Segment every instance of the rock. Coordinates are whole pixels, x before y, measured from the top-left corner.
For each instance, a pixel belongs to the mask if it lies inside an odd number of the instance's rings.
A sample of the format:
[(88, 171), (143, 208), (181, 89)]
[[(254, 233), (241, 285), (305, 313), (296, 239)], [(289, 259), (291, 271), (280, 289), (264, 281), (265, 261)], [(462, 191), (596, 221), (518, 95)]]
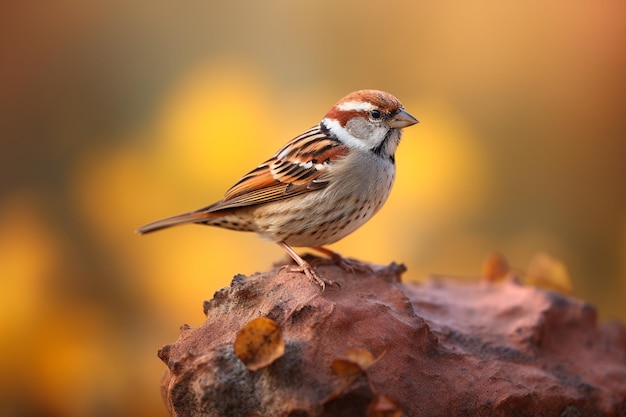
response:
[[(329, 261), (319, 260), (318, 273), (341, 284), (341, 288), (329, 287), (323, 292), (301, 274), (280, 270), (233, 278), (231, 285), (216, 292), (213, 299), (205, 303), (206, 323), (194, 328), (184, 326), (177, 341), (160, 349), (159, 356), (168, 367), (162, 381), (162, 394), (172, 416), (380, 416), (385, 415), (432, 416), (626, 416), (626, 329), (616, 321), (598, 325), (594, 307), (575, 299), (532, 287), (521, 286), (512, 279), (497, 283), (455, 281), (451, 279), (436, 279), (424, 284), (401, 283), (402, 265), (372, 266), (373, 272), (346, 272)], [(233, 344), (239, 330), (258, 317), (269, 317), (281, 325), (285, 353), (269, 365), (251, 372), (234, 353)], [(376, 359), (352, 375), (337, 374), (332, 363), (355, 347)]]

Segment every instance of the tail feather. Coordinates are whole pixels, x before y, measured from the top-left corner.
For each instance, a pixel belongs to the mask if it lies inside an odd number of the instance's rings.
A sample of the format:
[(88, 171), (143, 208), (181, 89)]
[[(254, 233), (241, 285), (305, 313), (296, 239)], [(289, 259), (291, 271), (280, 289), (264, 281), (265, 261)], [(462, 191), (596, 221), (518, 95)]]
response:
[(210, 213), (199, 211), (195, 211), (193, 212), (185, 213), (169, 217), (152, 222), (140, 227), (135, 232), (139, 234), (144, 234), (170, 227), (183, 224), (197, 223), (201, 223), (212, 217)]

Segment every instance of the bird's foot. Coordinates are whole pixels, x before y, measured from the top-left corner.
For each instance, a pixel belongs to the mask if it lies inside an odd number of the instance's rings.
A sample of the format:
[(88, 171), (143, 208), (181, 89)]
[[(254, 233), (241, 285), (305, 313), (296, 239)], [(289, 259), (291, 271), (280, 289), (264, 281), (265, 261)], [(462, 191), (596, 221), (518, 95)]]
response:
[(326, 279), (319, 275), (311, 265), (307, 263), (297, 266), (288, 266), (290, 272), (300, 272), (305, 274), (309, 280), (319, 285), (323, 292), (327, 286), (336, 286), (340, 289), (340, 285), (336, 282), (331, 280)]
[(369, 264), (353, 259), (349, 258), (345, 258), (340, 254), (336, 252), (323, 247), (314, 247), (314, 249), (328, 256), (341, 268), (348, 272), (355, 273), (355, 271), (362, 272), (373, 272), (373, 268)]

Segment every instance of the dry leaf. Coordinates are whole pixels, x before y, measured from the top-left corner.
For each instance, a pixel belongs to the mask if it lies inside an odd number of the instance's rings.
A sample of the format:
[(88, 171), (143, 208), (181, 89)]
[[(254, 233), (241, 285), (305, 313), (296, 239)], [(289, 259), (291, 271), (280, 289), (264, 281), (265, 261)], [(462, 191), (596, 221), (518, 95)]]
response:
[(352, 348), (343, 352), (342, 355), (333, 360), (331, 367), (336, 374), (342, 377), (343, 384), (337, 387), (326, 399), (324, 403), (334, 400), (340, 397), (344, 391), (356, 381), (365, 371), (379, 360), (383, 356), (385, 352), (376, 359), (371, 352), (363, 348)]
[(510, 273), (511, 269), (507, 260), (501, 253), (497, 252), (493, 252), (488, 255), (483, 263), (482, 276), (486, 280), (490, 282), (494, 282), (503, 280)]
[(333, 360), (331, 367), (335, 373), (340, 376), (354, 375), (363, 372), (372, 365), (378, 361), (371, 352), (363, 348), (352, 348), (345, 351), (343, 355)]
[(246, 324), (237, 334), (234, 344), (234, 350), (236, 355), (246, 366), (250, 370), (255, 371), (269, 365), (284, 354), (284, 343), (280, 326), (273, 320), (264, 317), (260, 317)]
[(545, 253), (538, 253), (532, 258), (524, 279), (525, 283), (547, 289), (563, 292), (568, 294), (573, 292), (573, 288), (570, 276), (565, 265), (560, 261)]
[(403, 414), (403, 409), (399, 406), (395, 400), (386, 396), (382, 395), (376, 395), (373, 399), (368, 406), (366, 416), (369, 417), (401, 417)]

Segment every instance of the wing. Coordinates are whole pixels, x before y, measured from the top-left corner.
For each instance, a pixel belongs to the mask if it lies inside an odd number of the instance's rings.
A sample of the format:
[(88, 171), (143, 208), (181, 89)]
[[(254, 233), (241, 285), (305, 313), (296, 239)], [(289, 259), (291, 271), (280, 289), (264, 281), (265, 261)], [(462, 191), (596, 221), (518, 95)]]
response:
[(292, 140), (277, 152), (273, 157), (250, 172), (226, 192), (224, 199), (203, 210), (210, 212), (265, 203), (292, 197), (296, 195), (321, 189), (329, 185), (328, 173), (332, 168), (333, 162), (343, 157), (348, 153), (349, 149), (336, 139), (328, 136), (319, 125), (310, 129)]

